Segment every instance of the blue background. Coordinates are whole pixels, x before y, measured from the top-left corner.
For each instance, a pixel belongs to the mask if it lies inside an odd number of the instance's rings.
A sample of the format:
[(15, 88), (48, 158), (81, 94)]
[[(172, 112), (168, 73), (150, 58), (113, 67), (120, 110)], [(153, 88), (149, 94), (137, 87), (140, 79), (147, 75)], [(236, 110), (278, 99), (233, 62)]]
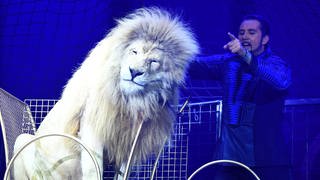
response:
[[(320, 0), (206, 0), (189, 1), (184, 0), (60, 0), (0, 0), (0, 87), (22, 100), (27, 98), (46, 99), (56, 99), (60, 97), (63, 87), (74, 71), (85, 58), (88, 52), (105, 36), (109, 29), (115, 25), (114, 19), (122, 17), (133, 10), (145, 6), (160, 6), (180, 16), (184, 22), (188, 24), (196, 35), (201, 47), (202, 55), (207, 55), (225, 52), (222, 47), (229, 39), (227, 32), (231, 32), (236, 34), (240, 20), (243, 15), (250, 13), (258, 13), (268, 18), (271, 25), (271, 47), (275, 53), (284, 59), (291, 66), (293, 82), (288, 97), (289, 99), (314, 98), (320, 98), (320, 55), (318, 51), (320, 36)], [(300, 120), (301, 125), (297, 124), (296, 131), (300, 136), (296, 139), (302, 138), (301, 143), (297, 143), (297, 147), (306, 148), (297, 150), (294, 156), (299, 158), (299, 171), (304, 171), (308, 164), (304, 164), (309, 150), (305, 145), (306, 139), (312, 139), (308, 136), (309, 131), (314, 133), (313, 137), (318, 137), (320, 124), (317, 120), (319, 116), (319, 106), (315, 106), (309, 114), (303, 109), (293, 116)], [(188, 83), (187, 87), (183, 89), (183, 95), (187, 96), (192, 95), (195, 101), (209, 99), (213, 96), (220, 95), (220, 86), (217, 82), (203, 81), (194, 81)], [(310, 152), (317, 151), (319, 144), (314, 147), (310, 147)], [(319, 172), (320, 166), (318, 162), (314, 172)], [(311, 143), (320, 144), (319, 138)], [(314, 153), (318, 155), (309, 157), (320, 157), (320, 153)]]
[[(236, 33), (240, 18), (247, 13), (258, 13), (267, 17), (271, 24), (271, 47), (278, 55), (287, 61), (292, 68), (293, 82), (289, 98), (319, 97), (320, 87), (319, 78), (320, 56), (318, 52), (320, 36), (320, 2), (316, 0), (293, 1), (289, 0), (219, 0), (211, 1), (199, 0), (195, 1), (175, 0), (106, 0), (102, 1), (72, 0), (1, 0), (0, 8), (0, 87), (6, 90), (21, 99), (30, 98), (59, 98), (63, 87), (73, 72), (84, 59), (89, 51), (107, 33), (109, 28), (114, 26), (114, 19), (122, 17), (136, 8), (144, 6), (161, 6), (181, 16), (184, 21), (192, 28), (200, 43), (203, 54), (224, 53), (222, 46), (228, 41), (227, 31)], [(203, 85), (212, 86), (204, 83)]]

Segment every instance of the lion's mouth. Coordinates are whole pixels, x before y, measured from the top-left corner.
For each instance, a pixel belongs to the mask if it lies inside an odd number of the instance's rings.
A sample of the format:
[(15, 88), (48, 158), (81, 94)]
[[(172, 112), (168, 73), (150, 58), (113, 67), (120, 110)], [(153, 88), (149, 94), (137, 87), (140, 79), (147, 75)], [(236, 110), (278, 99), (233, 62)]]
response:
[(135, 82), (134, 80), (126, 79), (122, 79), (125, 81), (133, 83), (139, 86), (143, 87), (145, 85)]

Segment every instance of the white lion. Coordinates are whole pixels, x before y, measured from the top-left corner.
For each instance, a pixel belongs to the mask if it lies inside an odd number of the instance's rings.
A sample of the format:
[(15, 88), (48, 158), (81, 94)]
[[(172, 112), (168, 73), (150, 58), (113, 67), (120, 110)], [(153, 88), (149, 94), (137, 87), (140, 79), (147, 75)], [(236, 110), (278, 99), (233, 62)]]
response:
[[(183, 83), (189, 63), (198, 52), (198, 45), (192, 33), (177, 17), (171, 17), (168, 12), (157, 8), (142, 8), (122, 19), (118, 20), (117, 26), (111, 30), (105, 38), (97, 44), (66, 85), (61, 98), (44, 120), (37, 131), (36, 136), (52, 133), (66, 133), (79, 138), (94, 151), (102, 172), (103, 158), (119, 167), (127, 162), (132, 145), (139, 123), (143, 122), (141, 133), (134, 156), (134, 162), (145, 160), (150, 153), (157, 152), (165, 139), (170, 136), (175, 116), (175, 112), (172, 106), (176, 104), (178, 87)], [(24, 177), (42, 177), (58, 179), (91, 179), (96, 177), (94, 168), (88, 155), (82, 151), (77, 144), (62, 138), (51, 138), (40, 140), (40, 141), (22, 153), (15, 164), (15, 174), (17, 178)], [(31, 139), (28, 135), (24, 135), (19, 137), (16, 143), (16, 150), (23, 144)], [(71, 154), (75, 154), (76, 158), (57, 165), (57, 161), (62, 159)], [(51, 173), (34, 173), (46, 169), (53, 169), (51, 166), (55, 166)]]

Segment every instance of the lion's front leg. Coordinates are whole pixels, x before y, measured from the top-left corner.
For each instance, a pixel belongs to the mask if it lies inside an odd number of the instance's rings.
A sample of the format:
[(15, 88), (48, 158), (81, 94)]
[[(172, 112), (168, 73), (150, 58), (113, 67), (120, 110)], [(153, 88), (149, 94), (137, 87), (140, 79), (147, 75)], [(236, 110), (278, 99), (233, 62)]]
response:
[[(79, 133), (82, 141), (90, 150), (97, 161), (101, 174), (101, 179), (103, 175), (103, 157), (102, 159), (103, 151), (103, 144), (96, 136), (94, 132), (89, 125), (84, 127), (82, 127)], [(97, 178), (97, 171), (93, 161), (91, 157), (86, 150), (83, 149), (81, 152), (81, 167), (83, 176), (82, 180), (96, 180)]]

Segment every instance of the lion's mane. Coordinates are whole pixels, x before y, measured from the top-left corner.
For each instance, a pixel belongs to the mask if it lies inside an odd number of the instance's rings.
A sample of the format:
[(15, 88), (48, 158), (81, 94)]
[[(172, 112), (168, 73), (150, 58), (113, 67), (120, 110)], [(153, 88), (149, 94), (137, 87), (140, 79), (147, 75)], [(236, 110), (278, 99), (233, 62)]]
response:
[[(56, 119), (54, 123), (46, 123), (57, 127), (56, 123), (64, 123), (63, 129), (59, 126), (60, 130), (66, 133), (77, 135), (85, 125), (91, 125), (97, 139), (104, 144), (104, 147), (108, 161), (114, 163), (119, 167), (122, 163), (126, 162), (136, 133), (139, 122), (144, 121), (134, 157), (135, 161), (145, 160), (148, 154), (152, 153), (158, 150), (165, 139), (170, 136), (175, 116), (175, 112), (172, 107), (177, 101), (177, 91), (179, 86), (183, 83), (188, 65), (198, 51), (198, 45), (193, 35), (186, 25), (181, 22), (178, 17), (173, 17), (166, 11), (161, 10), (157, 8), (143, 8), (137, 10), (131, 14), (117, 21), (117, 25), (107, 34), (105, 38), (96, 45), (82, 64), (75, 72), (65, 87), (61, 98), (57, 104), (49, 114), (47, 118)], [(123, 57), (123, 53), (129, 44), (137, 39), (141, 39), (158, 43), (166, 54), (162, 60), (165, 67), (166, 65), (166, 74), (161, 83), (160, 87), (133, 95), (129, 95), (122, 91), (119, 85), (121, 64)], [(42, 129), (48, 133), (48, 128), (39, 127), (38, 134), (41, 134)]]

